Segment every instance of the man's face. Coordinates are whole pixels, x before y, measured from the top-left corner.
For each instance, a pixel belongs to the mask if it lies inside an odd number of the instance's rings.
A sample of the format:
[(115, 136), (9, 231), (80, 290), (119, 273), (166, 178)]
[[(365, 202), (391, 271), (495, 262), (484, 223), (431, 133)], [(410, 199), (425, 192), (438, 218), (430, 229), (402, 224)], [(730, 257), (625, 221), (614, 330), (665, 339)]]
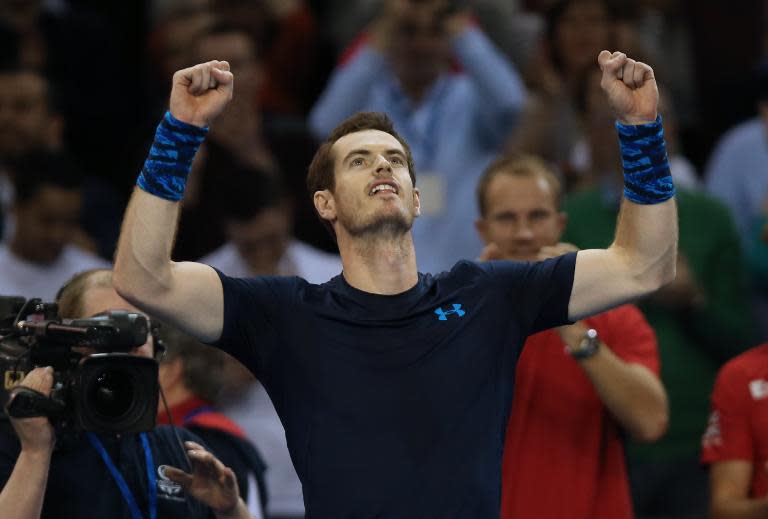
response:
[(68, 189), (44, 183), (33, 197), (23, 202), (18, 202), (15, 207), (16, 227), (12, 245), (14, 252), (29, 261), (43, 265), (53, 263), (59, 256), (64, 247), (71, 241), (78, 228), (82, 199), (81, 192), (77, 189)]
[(53, 137), (52, 132), (53, 117), (50, 113), (47, 98), (47, 85), (41, 77), (32, 73), (8, 73), (0, 75), (0, 155), (15, 155), (34, 148), (51, 148)]
[(282, 205), (280, 206), (266, 208), (250, 220), (244, 222), (232, 221), (227, 224), (227, 235), (247, 264), (253, 275), (274, 275), (278, 273), (277, 269), (278, 264), (290, 242), (290, 229), (291, 225), (288, 208)]
[(411, 2), (408, 11), (408, 15), (398, 22), (394, 31), (390, 57), (393, 70), (401, 82), (407, 86), (414, 85), (418, 86), (431, 84), (448, 64), (450, 56), (450, 43), (443, 18), (438, 16), (438, 12), (443, 6), (444, 2), (428, 1), (430, 2)]
[(399, 234), (410, 230), (415, 217), (419, 215), (419, 196), (411, 181), (405, 150), (396, 138), (385, 132), (377, 130), (365, 130), (346, 135), (335, 142), (331, 150), (335, 164), (335, 188), (333, 193), (323, 192), (330, 195), (329, 212), (321, 215), (332, 222), (338, 223), (337, 236), (342, 229), (352, 236), (375, 235), (384, 232)]
[(527, 177), (500, 173), (492, 179), (486, 190), (486, 215), (476, 222), (476, 226), (485, 244), (495, 243), (505, 259), (528, 261), (536, 260), (541, 247), (557, 244), (564, 229), (566, 221), (565, 214), (558, 212), (552, 187), (544, 178), (536, 175)]
[(553, 42), (567, 74), (577, 74), (589, 67), (594, 67), (596, 57), (602, 49), (609, 48), (610, 37), (608, 16), (601, 1), (593, 0), (575, 0), (565, 11), (557, 24), (555, 41)]
[[(91, 317), (112, 310), (126, 310), (132, 312), (142, 313), (135, 307), (118, 295), (112, 287), (96, 286), (87, 289), (83, 295), (83, 317)], [(152, 358), (154, 347), (152, 336), (148, 334), (146, 342), (141, 346), (133, 349), (129, 353), (136, 356), (143, 357)]]

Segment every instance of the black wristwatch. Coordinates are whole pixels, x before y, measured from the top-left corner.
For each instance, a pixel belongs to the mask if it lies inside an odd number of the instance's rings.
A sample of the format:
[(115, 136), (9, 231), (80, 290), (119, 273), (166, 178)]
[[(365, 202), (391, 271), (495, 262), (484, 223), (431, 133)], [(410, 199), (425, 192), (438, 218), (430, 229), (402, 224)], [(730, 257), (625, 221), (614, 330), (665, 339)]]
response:
[(593, 356), (598, 352), (600, 344), (597, 331), (591, 328), (586, 331), (584, 336), (579, 343), (577, 347), (568, 349), (569, 354), (576, 360), (581, 360), (589, 358)]

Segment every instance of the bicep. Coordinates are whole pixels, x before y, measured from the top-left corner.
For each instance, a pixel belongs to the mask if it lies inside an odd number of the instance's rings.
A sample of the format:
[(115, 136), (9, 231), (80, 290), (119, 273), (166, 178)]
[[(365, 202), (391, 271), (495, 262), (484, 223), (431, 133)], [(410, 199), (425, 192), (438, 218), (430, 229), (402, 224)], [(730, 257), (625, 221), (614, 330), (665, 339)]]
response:
[(607, 249), (580, 250), (577, 254), (573, 285), (568, 311), (569, 319), (575, 321), (630, 301), (648, 292), (630, 273), (628, 262), (614, 247)]
[(212, 342), (219, 338), (222, 332), (224, 316), (224, 302), (222, 282), (216, 272), (211, 266), (192, 262), (173, 262), (171, 266), (171, 276), (170, 285), (156, 301), (148, 302), (154, 315), (205, 342)]

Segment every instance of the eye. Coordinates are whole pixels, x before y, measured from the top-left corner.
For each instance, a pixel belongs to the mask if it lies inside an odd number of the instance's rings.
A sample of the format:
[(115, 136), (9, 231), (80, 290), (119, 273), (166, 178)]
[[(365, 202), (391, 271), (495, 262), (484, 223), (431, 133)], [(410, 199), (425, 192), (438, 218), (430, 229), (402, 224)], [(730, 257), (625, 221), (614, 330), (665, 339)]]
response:
[(362, 166), (364, 163), (363, 159), (361, 157), (357, 157), (357, 158), (352, 159), (350, 163), (351, 166)]
[(393, 164), (400, 165), (400, 166), (404, 165), (404, 160), (399, 156), (395, 156), (391, 158), (390, 161)]

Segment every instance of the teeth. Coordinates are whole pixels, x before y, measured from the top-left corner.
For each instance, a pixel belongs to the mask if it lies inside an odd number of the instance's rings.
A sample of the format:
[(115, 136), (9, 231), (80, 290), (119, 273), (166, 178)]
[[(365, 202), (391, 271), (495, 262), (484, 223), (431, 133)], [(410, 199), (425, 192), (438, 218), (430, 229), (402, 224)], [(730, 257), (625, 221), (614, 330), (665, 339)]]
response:
[(395, 193), (397, 192), (394, 186), (393, 186), (389, 184), (379, 184), (372, 189), (369, 194), (372, 195), (376, 194), (377, 192), (386, 190)]

